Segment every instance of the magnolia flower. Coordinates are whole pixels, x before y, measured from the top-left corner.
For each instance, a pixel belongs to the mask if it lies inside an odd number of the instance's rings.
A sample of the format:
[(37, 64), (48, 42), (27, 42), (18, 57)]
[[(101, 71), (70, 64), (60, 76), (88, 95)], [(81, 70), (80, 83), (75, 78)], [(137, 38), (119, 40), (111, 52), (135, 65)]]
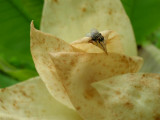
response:
[[(160, 120), (160, 75), (156, 74), (138, 73), (143, 63), (143, 59), (137, 56), (136, 46), (131, 24), (119, 0), (92, 1), (79, 0), (81, 1), (56, 1), (46, 0), (45, 2), (41, 26), (41, 31), (34, 28), (33, 21), (31, 24), (31, 51), (36, 69), (40, 76), (1, 90), (0, 95), (0, 119), (6, 120), (136, 120)], [(75, 40), (82, 37), (95, 26), (101, 33), (107, 41), (106, 45), (108, 54), (106, 54), (100, 47), (88, 42), (91, 38), (85, 37), (76, 41)], [(144, 51), (142, 49), (141, 55)]]

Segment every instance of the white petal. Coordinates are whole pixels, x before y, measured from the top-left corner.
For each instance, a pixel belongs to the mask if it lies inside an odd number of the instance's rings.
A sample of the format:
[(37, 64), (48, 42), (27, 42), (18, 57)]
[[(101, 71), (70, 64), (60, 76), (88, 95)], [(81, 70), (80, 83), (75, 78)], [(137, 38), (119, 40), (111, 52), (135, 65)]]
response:
[(16, 85), (3, 89), (0, 90), (0, 119), (3, 120), (82, 120), (77, 114), (76, 112), (70, 109), (54, 99), (50, 94), (46, 88), (44, 84), (39, 77), (38, 77), (26, 81)]
[(144, 61), (144, 63), (140, 71), (140, 72), (155, 73), (160, 73), (160, 50), (153, 45), (149, 45), (145, 47), (142, 47), (139, 51), (139, 56), (143, 57)]
[(96, 28), (99, 31), (109, 30), (113, 30), (120, 34), (121, 36), (121, 40), (123, 44), (124, 50), (127, 55), (136, 55), (137, 53), (136, 45), (134, 36), (131, 24), (120, 1), (121, 0), (67, 0), (45, 0), (45, 2), (42, 17), (41, 26), (41, 30), (44, 32), (51, 33), (56, 36), (68, 42), (72, 42), (83, 37), (88, 33), (89, 33), (92, 28)]

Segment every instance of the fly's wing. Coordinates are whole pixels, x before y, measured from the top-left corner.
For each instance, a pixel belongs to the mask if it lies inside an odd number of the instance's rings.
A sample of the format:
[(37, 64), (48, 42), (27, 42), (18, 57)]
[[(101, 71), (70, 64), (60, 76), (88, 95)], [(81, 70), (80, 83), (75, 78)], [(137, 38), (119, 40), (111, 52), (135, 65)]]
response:
[(93, 28), (92, 30), (91, 28), (91, 37), (95, 36), (94, 35), (99, 33), (97, 29)]
[(94, 34), (99, 33), (97, 29), (93, 28), (92, 28), (90, 33), (88, 33), (87, 32), (86, 37), (92, 37)]
[(91, 37), (91, 33), (87, 33), (86, 36), (87, 37)]
[(92, 28), (91, 31), (91, 33), (99, 33), (97, 29), (96, 28)]

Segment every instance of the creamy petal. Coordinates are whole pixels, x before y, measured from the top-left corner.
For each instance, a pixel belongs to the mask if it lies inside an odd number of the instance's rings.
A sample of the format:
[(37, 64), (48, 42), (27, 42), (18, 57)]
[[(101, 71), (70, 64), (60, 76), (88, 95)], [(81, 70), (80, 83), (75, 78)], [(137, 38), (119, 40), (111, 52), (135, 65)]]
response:
[(138, 57), (128, 57), (124, 55), (115, 53), (108, 53), (108, 56), (104, 53), (82, 53), (61, 52), (56, 53), (52, 53), (51, 56), (56, 68), (58, 73), (60, 77), (60, 80), (63, 84), (69, 96), (72, 103), (83, 119), (90, 120), (103, 120), (104, 114), (100, 113), (106, 109), (103, 100), (93, 87), (91, 87), (91, 83), (98, 81), (100, 81), (116, 75), (119, 75), (127, 73), (132, 73), (137, 72), (140, 68), (142, 63), (142, 59)]
[(70, 109), (64, 105), (54, 99), (50, 94), (42, 81), (38, 76), (37, 78), (33, 78), (24, 82), (20, 83), (10, 87), (1, 89), (0, 92), (0, 119), (3, 120), (82, 120), (79, 116), (74, 110)]
[(69, 51), (68, 52), (78, 51), (78, 49), (74, 48), (70, 45), (64, 41), (56, 37), (49, 34), (47, 34), (35, 29), (32, 21), (31, 26), (31, 52), (37, 71), (47, 87), (49, 91), (54, 98), (61, 102), (69, 107), (74, 109), (68, 97), (64, 88), (61, 83), (58, 79), (58, 76), (56, 72), (55, 67), (49, 55), (50, 52)]
[(106, 79), (102, 81), (95, 83), (93, 83), (94, 88), (98, 91), (100, 95), (103, 99), (105, 103), (106, 108), (102, 114), (106, 114), (107, 115), (104, 120), (159, 120), (160, 118), (160, 74), (142, 74), (137, 73), (133, 74), (127, 74), (113, 77), (109, 79)]
[[(101, 33), (103, 36), (105, 40), (107, 52), (108, 52), (112, 53), (110, 52), (116, 53), (125, 54), (124, 51), (122, 43), (120, 39), (120, 37), (116, 32), (108, 30), (104, 31), (101, 32)], [(88, 37), (85, 37), (79, 40), (77, 40), (71, 43), (71, 45), (75, 47), (76, 48), (80, 49), (88, 53), (103, 53), (105, 52), (101, 49), (100, 48), (100, 47), (95, 45), (91, 43), (88, 42), (92, 39)]]
[(108, 29), (109, 30), (113, 30), (120, 34), (121, 39), (124, 49), (126, 55), (131, 55), (129, 56), (135, 55), (137, 54), (137, 50), (134, 36), (131, 24), (129, 19), (125, 12), (125, 11), (120, 1), (121, 0), (76, 0), (78, 1), (72, 0), (45, 0), (42, 17), (41, 26), (41, 30), (44, 32), (51, 33), (56, 36), (68, 42), (73, 42), (73, 41), (83, 37), (93, 28), (95, 28), (101, 31)]
[(140, 71), (140, 72), (155, 73), (160, 73), (160, 50), (153, 45), (147, 45), (149, 46), (142, 47), (139, 51), (139, 56), (143, 57), (144, 61), (144, 63)]

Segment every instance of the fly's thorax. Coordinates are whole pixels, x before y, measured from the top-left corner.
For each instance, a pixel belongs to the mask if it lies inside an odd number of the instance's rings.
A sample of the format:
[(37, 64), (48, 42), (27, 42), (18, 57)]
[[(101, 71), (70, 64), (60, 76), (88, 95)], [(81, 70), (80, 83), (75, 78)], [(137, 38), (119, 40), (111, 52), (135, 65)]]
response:
[(94, 41), (104, 41), (104, 38), (101, 33), (97, 32), (93, 32), (95, 33), (91, 33), (91, 39)]

